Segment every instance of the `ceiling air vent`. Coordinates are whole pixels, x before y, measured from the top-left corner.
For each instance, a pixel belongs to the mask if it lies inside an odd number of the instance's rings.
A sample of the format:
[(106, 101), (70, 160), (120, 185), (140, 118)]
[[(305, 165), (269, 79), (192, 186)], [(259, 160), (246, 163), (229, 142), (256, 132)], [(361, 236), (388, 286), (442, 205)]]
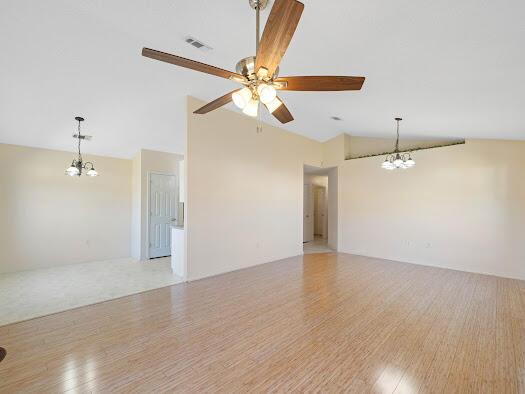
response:
[(336, 116), (332, 116), (331, 119), (336, 121), (340, 121), (343, 119), (341, 118)]
[(212, 48), (201, 41), (193, 37), (189, 36), (188, 36), (184, 38), (185, 42), (198, 49), (202, 51), (207, 51), (212, 50)]

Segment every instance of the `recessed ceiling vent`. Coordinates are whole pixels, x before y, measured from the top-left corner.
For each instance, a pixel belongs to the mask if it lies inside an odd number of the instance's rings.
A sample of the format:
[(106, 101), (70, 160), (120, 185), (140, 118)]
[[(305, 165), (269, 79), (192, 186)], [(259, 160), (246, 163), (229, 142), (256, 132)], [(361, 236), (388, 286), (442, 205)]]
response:
[(335, 121), (340, 121), (343, 119), (341, 118), (336, 116), (332, 116), (331, 119)]
[(184, 38), (185, 42), (198, 49), (202, 51), (207, 51), (212, 50), (212, 48), (201, 41), (193, 37), (189, 36), (188, 36)]

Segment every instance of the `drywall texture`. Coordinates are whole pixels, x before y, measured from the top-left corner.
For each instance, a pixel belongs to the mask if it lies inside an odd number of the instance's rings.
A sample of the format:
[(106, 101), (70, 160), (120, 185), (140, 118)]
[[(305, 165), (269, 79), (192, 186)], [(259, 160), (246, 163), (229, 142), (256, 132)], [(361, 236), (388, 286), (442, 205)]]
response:
[(525, 167), (525, 142), (511, 141), (491, 141), (469, 140), (465, 145), (421, 151), (414, 155), (417, 165), (410, 170), (387, 171), (380, 168), (381, 161), (379, 157), (347, 161), (339, 167), (339, 186), (340, 190), (339, 209), (341, 243), (339, 249), (343, 252), (409, 262), (516, 278), (525, 279), (525, 178), (523, 174)]
[(13, 272), (76, 263), (127, 257), (130, 252), (131, 198), (131, 181), (132, 161), (128, 160), (86, 155), (85, 160), (94, 162), (101, 176), (92, 178), (86, 176), (70, 177), (63, 173), (74, 157), (75, 153), (0, 144), (0, 272)]
[(322, 159), (321, 144), (317, 142), (269, 125), (264, 125), (262, 133), (256, 133), (256, 122), (251, 118), (223, 109), (213, 111), (205, 116), (192, 114), (193, 110), (205, 103), (188, 97), (187, 174), (187, 214), (186, 218), (188, 279), (192, 280), (233, 270), (268, 262), (302, 253), (302, 216), (303, 164), (320, 166)]

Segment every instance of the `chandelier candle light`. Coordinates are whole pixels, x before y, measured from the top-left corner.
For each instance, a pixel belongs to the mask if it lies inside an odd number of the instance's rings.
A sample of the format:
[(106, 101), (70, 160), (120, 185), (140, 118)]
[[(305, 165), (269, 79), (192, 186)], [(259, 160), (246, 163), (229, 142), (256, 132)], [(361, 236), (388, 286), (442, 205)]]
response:
[(78, 133), (73, 135), (73, 139), (74, 138), (78, 139), (78, 157), (72, 161), (71, 166), (66, 169), (65, 174), (71, 176), (80, 176), (83, 170), (87, 171), (86, 174), (91, 177), (95, 177), (98, 176), (98, 172), (95, 169), (93, 163), (89, 162), (84, 163), (82, 157), (80, 147), (82, 140), (91, 140), (91, 136), (83, 135), (81, 133), (81, 123), (85, 119), (81, 117), (75, 117), (75, 120), (78, 121)]
[(399, 152), (399, 123), (403, 118), (395, 118), (397, 125), (397, 135), (395, 147), (395, 151), (391, 154), (387, 155), (384, 162), (382, 163), (381, 167), (388, 170), (392, 170), (400, 168), (403, 169), (414, 167), (416, 163), (411, 157), (410, 152), (406, 153)]

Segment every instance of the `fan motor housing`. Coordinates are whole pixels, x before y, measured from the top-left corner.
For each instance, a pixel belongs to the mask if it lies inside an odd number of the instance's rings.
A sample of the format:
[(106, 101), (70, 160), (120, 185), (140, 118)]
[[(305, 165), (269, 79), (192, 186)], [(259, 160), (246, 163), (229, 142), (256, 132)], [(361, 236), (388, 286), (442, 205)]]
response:
[[(249, 79), (256, 79), (255, 72), (256, 72), (255, 67), (256, 56), (250, 56), (240, 60), (236, 65), (236, 73), (240, 74)], [(272, 77), (273, 78), (277, 78), (279, 71), (279, 67), (277, 67)]]

